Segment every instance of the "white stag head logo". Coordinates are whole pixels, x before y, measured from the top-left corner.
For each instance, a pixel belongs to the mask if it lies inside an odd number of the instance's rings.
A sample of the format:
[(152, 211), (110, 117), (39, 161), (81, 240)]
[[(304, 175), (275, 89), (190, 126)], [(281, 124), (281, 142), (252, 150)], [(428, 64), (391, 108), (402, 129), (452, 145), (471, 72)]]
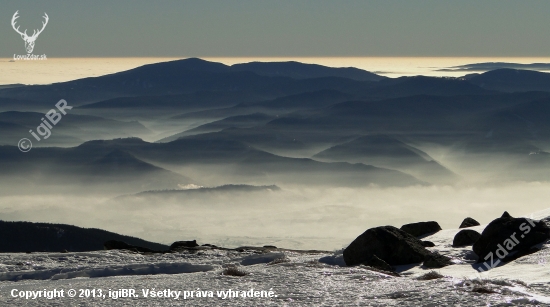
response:
[(16, 29), (16, 19), (20, 17), (18, 14), (18, 10), (13, 15), (11, 23), (13, 28), (17, 33), (21, 35), (22, 38), (25, 42), (25, 47), (27, 51), (28, 54), (32, 53), (35, 45), (35, 41), (39, 35), (44, 29), (48, 23), (49, 19), (48, 15), (45, 12), (43, 18), (46, 20), (42, 22), (42, 29), (38, 30), (33, 30), (33, 34), (30, 36), (27, 35), (27, 29), (23, 32), (19, 31), (19, 27), (18, 25)]

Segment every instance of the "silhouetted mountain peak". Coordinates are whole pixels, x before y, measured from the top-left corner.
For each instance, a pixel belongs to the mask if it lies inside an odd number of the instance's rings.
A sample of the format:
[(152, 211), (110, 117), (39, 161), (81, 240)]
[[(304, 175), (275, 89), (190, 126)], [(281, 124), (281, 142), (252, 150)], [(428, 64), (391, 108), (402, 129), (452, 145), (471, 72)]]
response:
[(161, 73), (188, 71), (213, 72), (229, 72), (229, 66), (221, 63), (207, 61), (202, 59), (196, 58), (187, 58), (189, 59), (184, 59), (165, 62), (150, 64), (145, 65), (125, 72), (142, 72), (146, 71), (153, 72), (163, 72)]

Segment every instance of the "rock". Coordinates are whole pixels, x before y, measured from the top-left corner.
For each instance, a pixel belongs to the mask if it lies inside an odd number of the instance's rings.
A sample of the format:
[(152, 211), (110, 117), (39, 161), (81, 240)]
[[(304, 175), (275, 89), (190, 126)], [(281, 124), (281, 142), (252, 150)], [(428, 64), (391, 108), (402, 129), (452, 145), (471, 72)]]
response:
[(429, 241), (421, 241), (422, 246), (427, 247), (435, 247), (435, 244), (433, 242)]
[(154, 252), (156, 251), (147, 248), (141, 247), (136, 246), (128, 244), (122, 241), (113, 240), (109, 240), (104, 243), (104, 248), (107, 250), (129, 250), (139, 252)]
[(373, 255), (369, 260), (363, 263), (363, 264), (379, 270), (390, 272), (395, 272), (395, 269), (387, 263), (375, 255)]
[(191, 241), (177, 241), (173, 243), (170, 247), (170, 250), (174, 250), (184, 248), (191, 248), (199, 246), (196, 241), (197, 240), (193, 240)]
[(277, 247), (272, 245), (265, 245), (262, 247), (266, 248), (277, 249)]
[(474, 219), (470, 217), (466, 217), (462, 222), (459, 227), (459, 229), (464, 228), (472, 227), (481, 225), (481, 224)]
[[(550, 229), (544, 222), (531, 220), (526, 218), (514, 218), (506, 212), (501, 216), (489, 223), (473, 246), (473, 250), (479, 257), (478, 264), (487, 261), (489, 265), (493, 266), (498, 259), (504, 259), (511, 251), (524, 252), (530, 250), (532, 246), (547, 241), (550, 237)], [(493, 259), (491, 262), (491, 255)]]
[(453, 263), (450, 258), (444, 256), (437, 253), (431, 253), (427, 255), (426, 255), (423, 263), (424, 267), (429, 268), (441, 268), (450, 265), (454, 264)]
[(390, 265), (402, 265), (422, 262), (429, 251), (425, 249), (420, 240), (402, 230), (392, 226), (382, 226), (369, 229), (359, 236), (344, 250), (343, 255), (345, 263), (349, 266), (358, 265), (367, 262), (375, 255), (380, 259)]
[(464, 230), (459, 231), (455, 236), (453, 240), (453, 247), (465, 246), (472, 245), (481, 237), (481, 234), (476, 231), (468, 229), (464, 229)]
[(431, 234), (439, 231), (442, 230), (442, 229), (438, 223), (434, 221), (430, 221), (426, 222), (422, 222), (414, 223), (403, 225), (400, 229), (416, 237), (422, 236), (427, 234)]
[(542, 249), (536, 246), (535, 247), (531, 247), (531, 249), (523, 251), (518, 252), (512, 255), (508, 255), (507, 257), (503, 259), (503, 261), (508, 262), (515, 260), (521, 257), (536, 253), (537, 252), (541, 251)]

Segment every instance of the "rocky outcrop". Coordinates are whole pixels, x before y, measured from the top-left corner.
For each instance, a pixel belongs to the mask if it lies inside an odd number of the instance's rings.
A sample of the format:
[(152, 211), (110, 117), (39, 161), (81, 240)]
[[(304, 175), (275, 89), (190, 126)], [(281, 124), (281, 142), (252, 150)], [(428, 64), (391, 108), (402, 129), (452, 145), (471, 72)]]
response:
[(546, 241), (550, 238), (550, 229), (543, 221), (537, 221), (525, 218), (513, 218), (507, 211), (502, 216), (489, 223), (473, 246), (473, 250), (479, 257), (478, 263), (490, 261), (492, 256), (493, 262), (499, 259), (504, 259), (512, 252), (516, 251), (522, 253), (529, 250), (533, 246)]
[(190, 241), (177, 241), (173, 243), (170, 247), (170, 251), (171, 249), (172, 251), (181, 249), (198, 247), (199, 246), (196, 241), (197, 240), (194, 240)]
[(430, 253), (422, 244), (420, 240), (402, 230), (392, 226), (381, 226), (369, 229), (359, 236), (344, 250), (343, 255), (345, 263), (349, 266), (367, 263), (375, 256), (390, 265), (399, 265), (415, 263), (419, 263), (423, 261), (425, 256)]
[(453, 240), (453, 247), (457, 247), (464, 246), (473, 245), (481, 236), (481, 234), (476, 231), (469, 229), (463, 229), (456, 234)]
[(462, 222), (459, 227), (460, 229), (462, 228), (466, 228), (471, 227), (478, 226), (481, 224), (474, 219), (470, 217), (466, 217)]
[(434, 221), (427, 221), (429, 222), (424, 222), (412, 223), (404, 225), (400, 228), (402, 230), (416, 237), (434, 233), (439, 231), (442, 230), (442, 229), (438, 223)]

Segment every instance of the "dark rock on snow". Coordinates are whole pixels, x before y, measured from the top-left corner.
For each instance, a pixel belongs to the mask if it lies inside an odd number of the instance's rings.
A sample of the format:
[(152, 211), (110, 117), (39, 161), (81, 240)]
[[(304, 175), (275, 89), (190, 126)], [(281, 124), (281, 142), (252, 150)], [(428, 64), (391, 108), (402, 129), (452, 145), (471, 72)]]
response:
[(170, 250), (174, 250), (184, 248), (193, 248), (199, 246), (196, 241), (197, 240), (193, 240), (191, 241), (177, 241), (173, 243), (170, 247)]
[(528, 255), (533, 254), (542, 250), (542, 249), (537, 246), (533, 246), (535, 247), (532, 247), (528, 250), (519, 251), (519, 252), (512, 254), (509, 255), (503, 259), (503, 261), (508, 262), (515, 260)]
[(464, 229), (464, 230), (459, 231), (455, 236), (453, 240), (453, 247), (472, 245), (481, 237), (481, 234), (476, 231), (468, 229)]
[(439, 231), (442, 230), (442, 229), (438, 223), (434, 221), (427, 221), (429, 222), (424, 222), (412, 223), (403, 225), (400, 229), (416, 237), (422, 236), (428, 234), (434, 233)]
[(470, 217), (468, 217), (464, 219), (460, 225), (459, 228), (466, 228), (471, 227), (478, 226), (481, 224), (474, 219)]
[(433, 242), (429, 241), (421, 241), (422, 246), (427, 247), (433, 247), (436, 245)]
[(157, 252), (155, 251), (147, 248), (131, 245), (126, 243), (122, 241), (113, 240), (109, 240), (104, 243), (104, 248), (107, 250), (128, 250), (138, 252)]
[(512, 218), (508, 212), (504, 212), (502, 216), (489, 223), (482, 233), (481, 236), (473, 246), (473, 250), (479, 257), (478, 264), (491, 259), (484, 259), (492, 254), (494, 260), (501, 259), (509, 255), (513, 250), (521, 253), (529, 250), (533, 246), (546, 241), (550, 238), (550, 228), (544, 222), (531, 220), (526, 218)]
[(355, 239), (343, 252), (343, 256), (345, 263), (349, 266), (358, 265), (369, 261), (375, 256), (390, 265), (400, 265), (423, 262), (425, 256), (430, 253), (422, 244), (420, 240), (402, 230), (392, 226), (382, 226), (369, 229)]
[(218, 248), (218, 246), (211, 244), (202, 244), (201, 246), (214, 248)]
[(429, 253), (429, 254), (425, 256), (423, 265), (427, 268), (441, 268), (453, 264), (450, 258), (449, 258), (438, 253)]

